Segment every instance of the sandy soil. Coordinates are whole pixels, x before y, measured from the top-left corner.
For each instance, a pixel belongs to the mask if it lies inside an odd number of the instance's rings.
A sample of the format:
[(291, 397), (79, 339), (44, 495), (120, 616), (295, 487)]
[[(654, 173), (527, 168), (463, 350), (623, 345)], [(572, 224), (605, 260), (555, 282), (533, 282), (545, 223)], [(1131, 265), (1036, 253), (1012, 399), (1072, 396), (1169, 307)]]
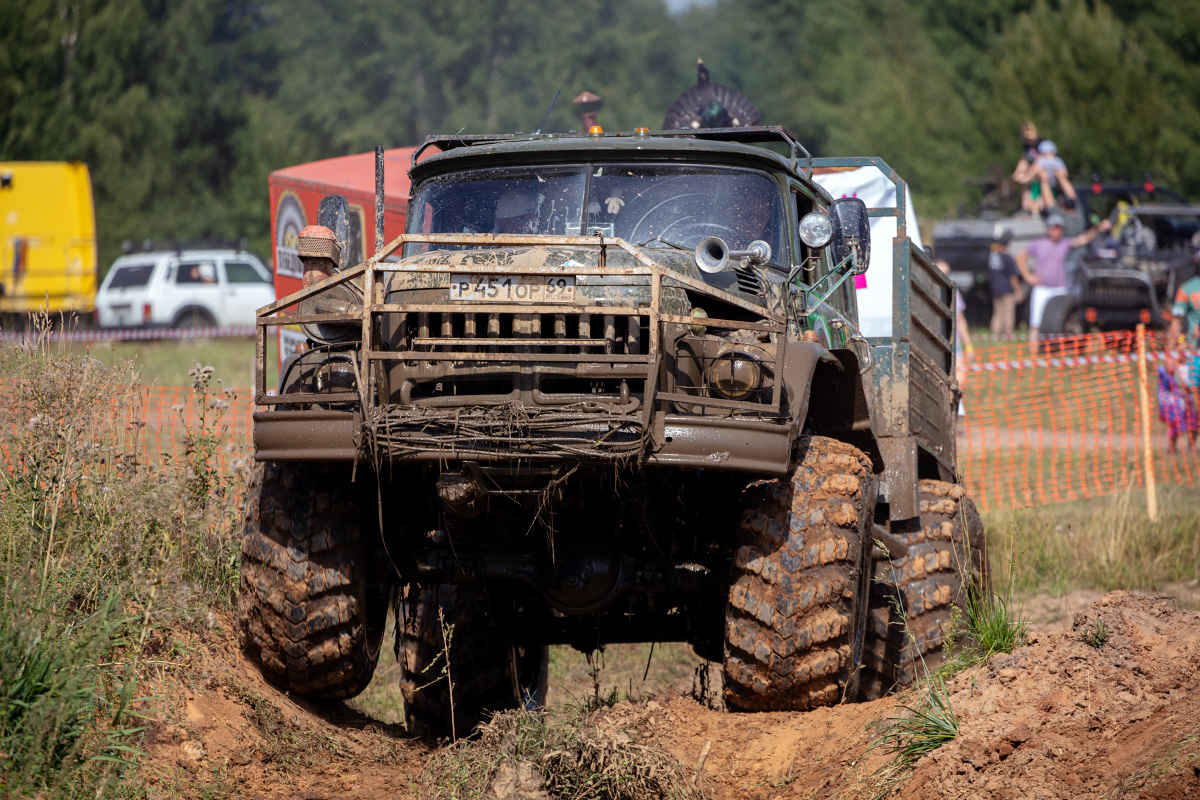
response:
[[(958, 738), (921, 759), (887, 796), (923, 800), (938, 798), (1045, 798), (1200, 798), (1200, 612), (1180, 610), (1172, 599), (1113, 592), (1088, 605), (1084, 596), (1067, 599), (1073, 620), (1050, 602), (1028, 645), (954, 677), (946, 688), (960, 724)], [(430, 753), (428, 744), (406, 738), (402, 727), (382, 725), (347, 709), (322, 714), (273, 690), (242, 660), (220, 620), (206, 642), (197, 642), (182, 668), (164, 664), (153, 692), (168, 700), (144, 747), (148, 754), (143, 773), (152, 786), (151, 797), (237, 796), (310, 800), (413, 796), (413, 781)], [(638, 703), (621, 703), (602, 713), (606, 722), (637, 731), (641, 741), (655, 742), (692, 770), (699, 765), (699, 786), (712, 798), (840, 798), (878, 796), (896, 776), (882, 747), (873, 747), (890, 718), (903, 713), (899, 704), (919, 702), (913, 694), (801, 713), (733, 714), (714, 710), (676, 692)], [(1084, 642), (1084, 632), (1098, 630), (1101, 622), (1107, 639), (1099, 648)]]

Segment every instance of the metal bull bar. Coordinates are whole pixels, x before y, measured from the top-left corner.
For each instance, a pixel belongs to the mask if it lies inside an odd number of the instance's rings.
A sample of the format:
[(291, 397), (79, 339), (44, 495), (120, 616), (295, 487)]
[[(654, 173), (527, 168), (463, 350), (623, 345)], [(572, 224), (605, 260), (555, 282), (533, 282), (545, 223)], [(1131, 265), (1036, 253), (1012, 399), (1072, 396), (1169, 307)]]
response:
[[(260, 309), (256, 321), (256, 404), (278, 407), (358, 403), (367, 446), (378, 455), (435, 450), (469, 454), (523, 451), (531, 455), (624, 458), (644, 453), (648, 442), (662, 443), (663, 412), (672, 402), (772, 417), (780, 414), (782, 381), (777, 371), (769, 402), (724, 399), (661, 390), (664, 325), (697, 325), (719, 330), (750, 330), (786, 334), (786, 319), (759, 305), (664, 267), (620, 237), (489, 234), (403, 234), (367, 260)], [(380, 392), (383, 366), (394, 361), (513, 364), (594, 363), (620, 369), (622, 376), (644, 381), (643, 402), (632, 414), (587, 403), (537, 407), (519, 404), (472, 404), (467, 395), (461, 405), (444, 407), (393, 405)], [(590, 305), (576, 301), (547, 304), (383, 303), (384, 274), (390, 272), (443, 274), (468, 271), (474, 275), (593, 276), (646, 276), (651, 294), (648, 308)], [(442, 314), (497, 315), (600, 315), (627, 320), (627, 327), (647, 318), (648, 347), (627, 348), (628, 352), (590, 352), (600, 340), (522, 337), (499, 339), (493, 333), (469, 340), (422, 335), (406, 340), (404, 351), (383, 350), (377, 316)], [(355, 390), (268, 395), (265, 370), (266, 328), (284, 325), (361, 322), (361, 349), (354, 355)], [(407, 243), (491, 247), (538, 246), (598, 248), (598, 265), (408, 265), (385, 260)], [(761, 323), (672, 315), (661, 312), (664, 280), (671, 284), (754, 313)], [(332, 313), (279, 315), (282, 310), (362, 276), (363, 305)], [(609, 266), (608, 248), (619, 248), (638, 262), (631, 266)], [(417, 349), (437, 345), (478, 347), (473, 351)], [(537, 352), (558, 346), (578, 344), (582, 352)], [(496, 352), (504, 345), (514, 352)]]

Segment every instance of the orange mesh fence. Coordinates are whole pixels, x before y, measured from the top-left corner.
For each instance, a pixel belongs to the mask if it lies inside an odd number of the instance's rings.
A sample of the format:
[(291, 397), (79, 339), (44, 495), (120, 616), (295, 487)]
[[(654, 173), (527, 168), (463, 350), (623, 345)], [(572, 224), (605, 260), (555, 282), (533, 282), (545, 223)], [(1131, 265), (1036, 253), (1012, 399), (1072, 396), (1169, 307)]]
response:
[[(1035, 358), (1024, 339), (995, 340), (979, 336), (976, 361), (968, 366), (963, 415), (958, 426), (958, 468), (981, 510), (1049, 504), (1098, 496), (1145, 485), (1145, 455), (1140, 424), (1137, 338), (1131, 333), (1064, 337), (1042, 345)], [(250, 389), (216, 390), (201, 402), (191, 388), (155, 387), (140, 390), (140, 435), (144, 460), (155, 465), (184, 458), (188, 436), (206, 429), (218, 436), (214, 459), (219, 470), (231, 469), (233, 460), (252, 454), (251, 428), (254, 406)], [(1200, 455), (1190, 447), (1188, 427), (1197, 420), (1197, 395), (1190, 394), (1175, 451), (1170, 453), (1170, 430), (1159, 412), (1159, 367), (1168, 364), (1161, 337), (1147, 335), (1147, 374), (1153, 467), (1157, 483), (1200, 487)], [(1195, 351), (1185, 352), (1185, 365), (1195, 359)]]
[(254, 410), (253, 395), (250, 389), (216, 389), (202, 399), (189, 387), (151, 387), (142, 390), (144, 428), (141, 434), (147, 460), (156, 463), (182, 458), (186, 452), (187, 436), (199, 436), (206, 428), (219, 439), (214, 457), (218, 469), (225, 470), (233, 459), (247, 456), (252, 452), (251, 435), (252, 414)]
[[(1027, 342), (981, 342), (978, 359), (968, 367), (964, 401), (965, 416), (959, 419), (958, 467), (981, 510), (1048, 504), (1097, 496), (1145, 485), (1145, 451), (1140, 421), (1137, 337), (1130, 332), (1059, 338), (1043, 344), (1034, 357)], [(1156, 483), (1200, 487), (1200, 457), (1190, 446), (1188, 430), (1196, 421), (1196, 394), (1183, 388), (1177, 394), (1185, 405), (1180, 434), (1171, 453), (1170, 429), (1160, 414), (1158, 367), (1168, 365), (1161, 338), (1146, 334), (1146, 364), (1151, 430), (1150, 449)], [(1186, 352), (1185, 365), (1195, 354)]]
[[(201, 399), (190, 387), (152, 387), (137, 390), (138, 402), (125, 404), (113, 412), (123, 414), (122, 427), (128, 431), (128, 447), (137, 451), (141, 462), (157, 465), (177, 461), (186, 455), (188, 436), (198, 437), (206, 434), (215, 437), (214, 465), (220, 470), (231, 468), (233, 459), (244, 457), (252, 453), (251, 428), (253, 405), (251, 390), (219, 390)], [(19, 467), (16, 459), (6, 445), (2, 454), (4, 466), (10, 470)]]

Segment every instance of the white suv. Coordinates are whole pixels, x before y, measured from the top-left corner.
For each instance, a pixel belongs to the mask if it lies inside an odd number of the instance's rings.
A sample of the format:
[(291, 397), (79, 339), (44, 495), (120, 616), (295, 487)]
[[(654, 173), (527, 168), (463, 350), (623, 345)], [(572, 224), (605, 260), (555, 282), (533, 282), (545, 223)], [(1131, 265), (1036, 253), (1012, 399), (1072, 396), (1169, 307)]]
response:
[(276, 300), (271, 272), (252, 253), (232, 250), (180, 250), (142, 253), (120, 257), (114, 262), (97, 293), (96, 304), (99, 325), (104, 328), (141, 327), (230, 327), (255, 325), (255, 310)]

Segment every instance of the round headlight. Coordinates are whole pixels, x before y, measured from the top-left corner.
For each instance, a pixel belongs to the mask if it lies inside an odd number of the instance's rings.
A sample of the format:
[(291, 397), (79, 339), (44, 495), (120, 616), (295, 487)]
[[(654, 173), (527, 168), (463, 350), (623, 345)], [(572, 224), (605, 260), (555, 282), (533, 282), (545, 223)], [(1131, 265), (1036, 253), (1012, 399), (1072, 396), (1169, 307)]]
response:
[(732, 400), (742, 400), (758, 392), (763, 387), (763, 376), (762, 369), (757, 359), (745, 352), (734, 351), (721, 354), (709, 364), (706, 375), (706, 383), (720, 397)]
[(824, 248), (830, 241), (833, 234), (833, 222), (827, 214), (818, 211), (809, 213), (802, 218), (799, 227), (800, 238), (808, 246), (815, 249)]

